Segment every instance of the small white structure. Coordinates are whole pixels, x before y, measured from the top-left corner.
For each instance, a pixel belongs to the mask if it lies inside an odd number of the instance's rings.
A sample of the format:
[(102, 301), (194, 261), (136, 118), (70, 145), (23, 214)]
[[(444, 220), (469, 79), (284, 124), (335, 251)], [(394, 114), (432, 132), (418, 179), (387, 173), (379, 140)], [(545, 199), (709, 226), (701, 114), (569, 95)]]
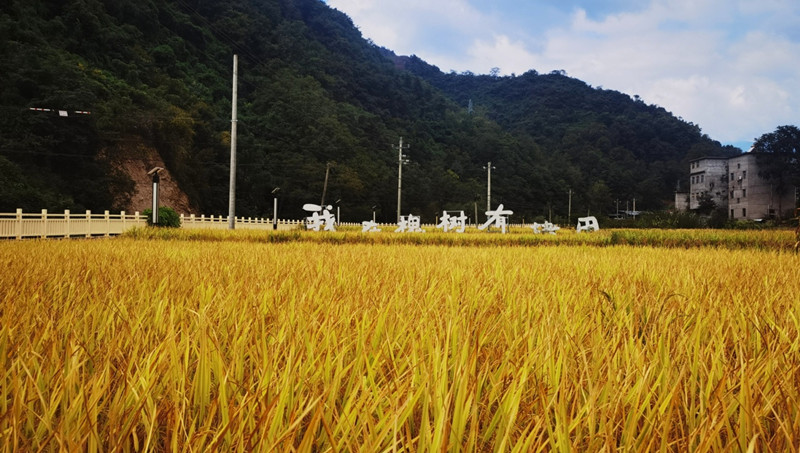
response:
[(513, 214), (513, 211), (509, 210), (504, 210), (503, 204), (500, 204), (496, 210), (492, 211), (487, 211), (485, 212), (488, 218), (486, 222), (478, 228), (483, 231), (493, 223), (497, 226), (501, 228), (502, 233), (506, 234), (507, 216)]
[(362, 224), (362, 233), (371, 232), (379, 232), (381, 231), (378, 227), (377, 223), (373, 221), (363, 221)]
[(423, 233), (426, 231), (421, 228), (421, 219), (419, 216), (410, 215), (406, 216), (401, 216), (400, 221), (398, 224), (398, 228), (394, 231), (397, 233), (407, 232), (416, 233)]
[(536, 234), (548, 233), (554, 235), (561, 228), (545, 220), (544, 224), (541, 224), (534, 222), (532, 226), (533, 232)]
[(335, 231), (335, 224), (336, 220), (334, 215), (329, 211), (333, 208), (330, 205), (324, 206), (313, 204), (304, 204), (303, 210), (314, 213), (311, 216), (306, 218), (306, 228), (315, 231), (320, 231), (320, 229), (324, 224), (324, 231)]
[(449, 215), (447, 211), (443, 211), (443, 214), (440, 220), (440, 223), (435, 227), (442, 229), (444, 233), (452, 230), (458, 233), (463, 233), (466, 228), (466, 222), (467, 218), (464, 213), (464, 211), (460, 211), (460, 216), (453, 216)]
[(590, 232), (591, 231), (599, 231), (599, 225), (597, 219), (593, 215), (588, 217), (582, 217), (578, 218), (577, 233), (584, 231)]

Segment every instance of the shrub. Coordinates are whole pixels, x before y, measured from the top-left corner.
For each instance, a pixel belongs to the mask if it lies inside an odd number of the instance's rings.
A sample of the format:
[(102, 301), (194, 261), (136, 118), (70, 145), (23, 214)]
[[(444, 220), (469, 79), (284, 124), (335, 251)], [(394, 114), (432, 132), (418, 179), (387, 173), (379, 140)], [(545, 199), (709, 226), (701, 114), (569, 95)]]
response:
[(178, 228), (181, 226), (180, 215), (170, 207), (162, 206), (158, 208), (158, 223), (154, 226), (152, 220), (152, 209), (147, 209), (142, 212), (146, 217), (148, 226), (166, 227), (169, 228)]

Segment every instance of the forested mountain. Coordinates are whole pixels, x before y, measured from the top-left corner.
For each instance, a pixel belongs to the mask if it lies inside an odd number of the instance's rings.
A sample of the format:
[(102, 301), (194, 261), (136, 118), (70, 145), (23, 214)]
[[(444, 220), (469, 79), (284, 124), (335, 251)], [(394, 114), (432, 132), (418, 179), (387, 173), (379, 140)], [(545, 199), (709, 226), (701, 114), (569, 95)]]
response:
[[(561, 73), (539, 74), (532, 70), (514, 78), (444, 73), (417, 58), (400, 58), (364, 39), (348, 17), (317, 0), (8, 0), (0, 9), (0, 209), (133, 209), (134, 180), (143, 178), (146, 167), (162, 161), (189, 200), (188, 210), (209, 214), (227, 214), (232, 55), (239, 54), (237, 215), (271, 216), (272, 190), (280, 186), (281, 217), (301, 218), (303, 203), (319, 203), (327, 164), (331, 169), (326, 201), (340, 200), (343, 220), (356, 222), (371, 217), (372, 206), (377, 206), (379, 220), (394, 221), (396, 208), (398, 139), (404, 137), (410, 162), (403, 169), (403, 212), (419, 214), (430, 223), (442, 209), (462, 209), (472, 214), (474, 201), (485, 207), (487, 161), (493, 162), (492, 201), (514, 210), (517, 221), (547, 214), (566, 216), (569, 189), (573, 191), (573, 212), (608, 212), (614, 200), (637, 198), (638, 207), (651, 210), (666, 207), (679, 180), (685, 180), (688, 158), (736, 152), (703, 135), (698, 127), (675, 118), (667, 111), (614, 91), (593, 88)], [(67, 110), (68, 116), (30, 110), (31, 106)]]

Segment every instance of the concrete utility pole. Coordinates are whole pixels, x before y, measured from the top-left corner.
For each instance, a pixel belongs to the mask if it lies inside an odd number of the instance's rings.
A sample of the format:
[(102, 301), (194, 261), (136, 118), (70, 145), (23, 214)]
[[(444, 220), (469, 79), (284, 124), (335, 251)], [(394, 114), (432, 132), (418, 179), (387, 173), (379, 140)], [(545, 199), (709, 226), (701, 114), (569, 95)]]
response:
[(475, 194), (474, 199), (474, 212), (475, 216), (474, 221), (477, 226), (478, 223), (478, 215), (477, 202), (479, 198), (479, 194)]
[(234, 53), (233, 60), (233, 73), (232, 98), (231, 142), (230, 169), (229, 192), (229, 202), (228, 229), (235, 229), (235, 196), (236, 174), (236, 148), (237, 126), (237, 102), (238, 56)]
[(403, 164), (408, 163), (407, 156), (403, 154), (403, 150), (409, 148), (409, 145), (403, 145), (403, 139), (401, 136), (399, 140), (399, 145), (397, 146), (398, 152), (398, 183), (397, 206), (397, 222), (400, 223), (401, 213), (401, 202), (402, 180), (402, 170)]
[(569, 189), (568, 194), (569, 194), (568, 209), (568, 224), (571, 224), (571, 207), (572, 191), (573, 190)]
[(325, 206), (325, 200), (327, 188), (329, 177), (329, 172), (332, 165), (332, 163), (327, 161), (326, 165), (326, 169), (324, 183), (322, 197), (321, 201), (320, 206)]
[(491, 162), (488, 162), (487, 166), (483, 168), (487, 169), (487, 211), (491, 211), (491, 170), (496, 167), (491, 166)]

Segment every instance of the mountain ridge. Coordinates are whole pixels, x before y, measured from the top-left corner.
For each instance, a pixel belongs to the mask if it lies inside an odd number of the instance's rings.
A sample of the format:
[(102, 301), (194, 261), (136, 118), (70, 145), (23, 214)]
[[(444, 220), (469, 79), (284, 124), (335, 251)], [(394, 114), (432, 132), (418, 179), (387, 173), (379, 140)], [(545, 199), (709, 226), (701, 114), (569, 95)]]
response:
[[(703, 134), (698, 126), (677, 119), (667, 111), (615, 91), (594, 88), (561, 73), (540, 74), (533, 70), (516, 77), (446, 73), (414, 56), (401, 57), (364, 39), (349, 17), (318, 0), (237, 0), (223, 4), (201, 0), (116, 1), (74, 0), (63, 2), (13, 0), (0, 9), (2, 87), (0, 91), (0, 169), (0, 209), (97, 209), (124, 208), (134, 192), (133, 178), (118, 171), (120, 159), (143, 159), (138, 149), (155, 149), (188, 199), (189, 209), (209, 214), (227, 212), (231, 57), (240, 54), (237, 214), (271, 217), (272, 191), (280, 186), (282, 218), (303, 217), (302, 204), (320, 200), (326, 166), (332, 167), (327, 199), (340, 200), (345, 221), (370, 219), (374, 205), (380, 221), (393, 221), (396, 211), (397, 153), (392, 148), (402, 136), (409, 145), (409, 163), (404, 170), (403, 210), (432, 219), (444, 209), (472, 212), (475, 204), (485, 203), (487, 161), (497, 167), (492, 180), (492, 201), (511, 207), (520, 218), (566, 217), (568, 191), (572, 191), (574, 212), (608, 213), (615, 199), (637, 198), (644, 209), (665, 209), (677, 182), (686, 180), (686, 162), (693, 157), (736, 153)], [(28, 116), (27, 107), (92, 108), (92, 118), (67, 120)]]

